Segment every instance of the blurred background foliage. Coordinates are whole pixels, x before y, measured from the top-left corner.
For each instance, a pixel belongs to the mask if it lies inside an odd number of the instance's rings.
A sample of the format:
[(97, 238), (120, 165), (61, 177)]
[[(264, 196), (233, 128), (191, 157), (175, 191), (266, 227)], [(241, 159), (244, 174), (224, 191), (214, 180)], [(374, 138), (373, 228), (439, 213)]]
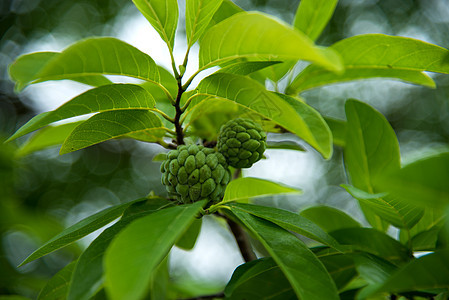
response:
[[(131, 21), (139, 15), (130, 0), (1, 0), (0, 5), (0, 256), (0, 294), (18, 294), (34, 298), (48, 278), (77, 256), (90, 241), (89, 237), (68, 248), (45, 257), (18, 269), (17, 265), (41, 244), (69, 225), (110, 205), (128, 201), (147, 195), (151, 191), (161, 195), (164, 190), (160, 183), (159, 163), (152, 161), (152, 157), (163, 149), (157, 146), (130, 141), (112, 141), (59, 157), (57, 149), (49, 149), (18, 158), (16, 150), (28, 137), (23, 138), (11, 144), (2, 144), (4, 140), (33, 116), (43, 111), (37, 100), (46, 102), (35, 90), (29, 88), (19, 95), (14, 92), (14, 85), (7, 73), (8, 66), (21, 54), (38, 51), (61, 49), (79, 39), (91, 36), (117, 36), (119, 28), (136, 24)], [(437, 84), (437, 90), (386, 80), (369, 80), (340, 84), (307, 91), (302, 96), (324, 115), (342, 119), (344, 115), (343, 103), (348, 98), (356, 98), (371, 104), (389, 119), (399, 138), (404, 163), (440, 150), (449, 144), (449, 76), (431, 74)], [(327, 46), (343, 38), (364, 33), (380, 33), (413, 37), (449, 48), (449, 5), (447, 0), (340, 0), (334, 16), (317, 43)], [(266, 153), (269, 159), (258, 164), (246, 172), (247, 176), (265, 177), (302, 188), (305, 192), (303, 196), (270, 198), (259, 200), (264, 204), (277, 206), (294, 211), (304, 207), (319, 204), (332, 206), (351, 212), (355, 217), (362, 218), (356, 202), (339, 185), (346, 182), (342, 160), (342, 151), (337, 147), (331, 160), (325, 161), (307, 145), (308, 152), (271, 150)], [(206, 243), (201, 258), (208, 258), (207, 264), (197, 265), (205, 278), (209, 278), (211, 286), (224, 284), (241, 260), (230, 235), (217, 225), (214, 230), (204, 230), (210, 239), (219, 236), (214, 246)], [(246, 10), (258, 10), (266, 12), (291, 23), (299, 1), (283, 0), (237, 0), (233, 1)], [(172, 261), (186, 265), (181, 269), (173, 267), (174, 275), (181, 276), (192, 269), (194, 264), (186, 262), (186, 254), (177, 249)], [(216, 255), (206, 255), (213, 246), (217, 248), (230, 247), (224, 255), (233, 255), (231, 259), (221, 259)], [(183, 34), (184, 21), (181, 13), (179, 34)], [(214, 270), (219, 270), (219, 276), (206, 276)], [(183, 1), (178, 1), (183, 12)]]

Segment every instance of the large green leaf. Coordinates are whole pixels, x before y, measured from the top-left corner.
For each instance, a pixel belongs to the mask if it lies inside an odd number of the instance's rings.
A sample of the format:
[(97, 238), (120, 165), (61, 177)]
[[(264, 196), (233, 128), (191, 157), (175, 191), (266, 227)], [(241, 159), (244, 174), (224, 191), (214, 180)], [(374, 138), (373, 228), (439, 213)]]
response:
[(311, 221), (297, 214), (284, 210), (276, 208), (256, 205), (239, 203), (235, 203), (230, 205), (233, 211), (238, 210), (242, 211), (269, 221), (287, 230), (295, 232), (300, 234), (336, 249), (340, 249), (338, 243), (321, 228)]
[(55, 300), (66, 299), (67, 293), (69, 288), (70, 282), (71, 277), (77, 261), (73, 261), (62, 269), (57, 273), (49, 280), (41, 291), (37, 299), (40, 300)]
[(176, 206), (162, 210), (141, 218), (133, 222), (118, 234), (109, 247), (106, 252), (104, 260), (106, 289), (111, 299), (139, 299), (144, 296), (153, 273), (157, 266), (167, 254), (176, 241), (193, 221), (196, 215), (205, 203), (205, 201), (200, 201), (189, 205)]
[(101, 112), (114, 110), (133, 109), (149, 109), (155, 107), (155, 101), (151, 94), (148, 93), (147, 90), (140, 86), (131, 84), (111, 84), (92, 89), (74, 98), (53, 111), (44, 113), (36, 116), (25, 124), (7, 140), (10, 141), (54, 122), (73, 117), (97, 112)]
[(170, 48), (171, 52), (173, 49), (176, 30), (178, 22), (178, 17), (179, 13), (177, 0), (133, 0), (134, 4), (150, 23), (153, 27), (159, 34), (161, 38), (165, 41)]
[(396, 227), (410, 230), (420, 219), (423, 216), (424, 210), (406, 201), (401, 201), (391, 196), (385, 194), (387, 193), (373, 194), (368, 193), (349, 185), (342, 185), (351, 195), (359, 201), (372, 209), (376, 214)]
[(437, 155), (414, 162), (398, 170), (391, 172), (394, 174), (387, 174), (381, 183), (382, 187), (403, 201), (413, 201), (418, 204), (424, 206), (443, 206), (449, 204), (449, 153), (442, 153)]
[(231, 0), (223, 0), (222, 3), (218, 9), (213, 16), (212, 19), (209, 24), (205, 30), (206, 31), (213, 26), (227, 18), (237, 13), (245, 11), (243, 9), (238, 6)]
[(73, 130), (75, 128), (85, 121), (78, 121), (80, 122), (69, 123), (56, 126), (49, 126), (34, 134), (18, 149), (16, 154), (19, 156), (25, 156), (32, 153), (36, 151), (42, 150), (54, 146), (61, 145)]
[(356, 266), (357, 271), (363, 279), (365, 279), (368, 283), (373, 284), (381, 283), (385, 281), (397, 268), (397, 267), (385, 260), (377, 256), (365, 253), (358, 254), (352, 255), (354, 261)]
[(224, 0), (186, 0), (186, 32), (188, 44), (190, 46), (194, 44), (202, 35), (212, 19), (212, 18), (221, 5)]
[[(103, 273), (103, 258), (106, 250), (115, 236), (135, 219), (157, 211), (162, 208), (170, 206), (171, 202), (165, 199), (155, 197), (144, 201), (135, 203), (128, 207), (120, 221), (103, 231), (89, 246), (82, 254), (79, 258), (72, 277), (67, 299), (70, 300), (86, 300), (92, 297), (102, 285), (104, 280)], [(144, 206), (144, 210), (140, 209)], [(133, 213), (130, 215), (131, 210)]]
[(272, 258), (263, 258), (240, 265), (235, 271), (225, 289), (224, 293), (227, 299), (243, 300), (248, 299), (256, 299), (291, 300), (297, 299), (297, 298), (290, 284), (283, 273), (280, 268)]
[(373, 228), (347, 228), (330, 232), (331, 236), (335, 238), (341, 245), (347, 246), (347, 251), (351, 252), (354, 251), (360, 251), (370, 253), (385, 259), (396, 264), (402, 264), (410, 260), (412, 256), (410, 252), (406, 247), (396, 240), (385, 234)]
[(267, 91), (265, 87), (250, 78), (240, 75), (221, 73), (217, 73), (209, 76), (202, 80), (197, 89), (200, 95), (212, 96), (230, 100), (235, 102), (269, 119), (302, 138), (305, 141), (320, 152), (325, 158), (329, 158), (332, 153), (332, 142), (330, 132), (327, 126), (320, 115), (315, 110), (304, 103), (288, 98), (286, 100), (278, 95)]
[(26, 258), (19, 266), (21, 266), (61, 248), (66, 246), (113, 221), (113, 220), (117, 218), (134, 202), (143, 200), (139, 199), (132, 202), (125, 203), (110, 207), (101, 211), (82, 220), (62, 231), (62, 232), (51, 239)]
[[(16, 82), (15, 89), (18, 92), (38, 78), (37, 76), (47, 63), (60, 54), (56, 52), (37, 52), (34, 53), (23, 55), (16, 59), (14, 63), (9, 66), (9, 73), (12, 79)], [(93, 86), (99, 86), (113, 83), (105, 77), (100, 75), (93, 75), (91, 76), (74, 76), (71, 78), (66, 78), (82, 83)]]
[(177, 240), (175, 245), (180, 248), (186, 250), (190, 250), (194, 248), (195, 244), (200, 233), (200, 232), (202, 225), (202, 219), (198, 219), (193, 222), (179, 240)]
[[(339, 56), (334, 52), (327, 49), (317, 47), (307, 36), (285, 24), (279, 22), (266, 15), (259, 13), (255, 13), (241, 12), (226, 19), (213, 27), (205, 34), (200, 43), (199, 64), (200, 68), (203, 69), (216, 65), (228, 60), (243, 57), (252, 57), (258, 59), (289, 60), (297, 60), (301, 59), (311, 61), (323, 66), (327, 69), (341, 71), (342, 69)], [(217, 37), (221, 38), (217, 43)]]
[(351, 37), (340, 41), (329, 47), (341, 54), (345, 70), (343, 73), (339, 74), (332, 73), (321, 67), (314, 65), (308, 67), (295, 78), (292, 83), (290, 89), (295, 92), (301, 91), (315, 87), (332, 83), (358, 79), (382, 77), (393, 78), (430, 87), (436, 86), (433, 80), (421, 71), (426, 71), (444, 73), (449, 73), (449, 63), (448, 59), (449, 51), (444, 48), (418, 40), (402, 37), (382, 35), (383, 34), (367, 34)]
[(357, 274), (355, 269), (355, 265), (353, 259), (350, 255), (344, 254), (335, 254), (331, 255), (327, 255), (319, 257), (320, 260), (324, 265), (334, 281), (339, 291), (341, 291)]
[(38, 80), (33, 82), (40, 82), (50, 80), (72, 79), (75, 76), (84, 76), (99, 75), (103, 74), (128, 76), (159, 83), (160, 77), (157, 66), (151, 57), (132, 46), (118, 39), (107, 37), (91, 38), (80, 41), (70, 46), (48, 62), (42, 70), (37, 76)]
[(291, 233), (272, 223), (242, 211), (242, 210), (231, 207), (232, 212), (250, 231), (262, 244), (276, 262), (290, 283), (297, 296), (302, 300), (317, 299), (339, 299), (335, 284), (323, 265), (304, 243)]
[(294, 27), (298, 29), (307, 35), (310, 39), (315, 40), (318, 38), (331, 18), (337, 4), (338, 0), (302, 0), (299, 5), (295, 17), (294, 22)]
[(239, 75), (248, 75), (252, 73), (263, 69), (280, 63), (279, 61), (244, 61), (242, 62), (238, 62), (224, 67), (217, 71), (217, 73), (229, 73)]
[(300, 190), (289, 187), (270, 181), (262, 179), (248, 177), (244, 177), (232, 181), (227, 185), (223, 199), (223, 203), (236, 201), (255, 197), (290, 193), (299, 194), (303, 193)]
[(111, 139), (142, 132), (151, 134), (152, 130), (157, 135), (162, 131), (163, 136), (162, 124), (159, 118), (153, 113), (147, 110), (118, 110), (114, 111), (108, 111), (94, 115), (73, 130), (61, 147), (60, 154), (65, 154)]
[(347, 228), (360, 228), (361, 226), (358, 222), (342, 211), (331, 207), (323, 206), (318, 206), (314, 207), (311, 207), (300, 212), (300, 215), (310, 220), (319, 226), (327, 232), (331, 232), (337, 230)]

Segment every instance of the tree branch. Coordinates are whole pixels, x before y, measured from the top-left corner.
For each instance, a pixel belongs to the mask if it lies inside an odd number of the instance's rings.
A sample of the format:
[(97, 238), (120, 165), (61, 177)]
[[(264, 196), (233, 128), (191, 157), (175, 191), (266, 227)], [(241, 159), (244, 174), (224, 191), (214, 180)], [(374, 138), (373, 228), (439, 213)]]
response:
[(246, 233), (242, 228), (242, 227), (232, 220), (227, 217), (228, 216), (223, 216), (226, 220), (230, 228), (230, 229), (234, 236), (240, 251), (245, 262), (249, 262), (254, 260), (258, 258), (256, 256), (252, 249), (249, 239)]

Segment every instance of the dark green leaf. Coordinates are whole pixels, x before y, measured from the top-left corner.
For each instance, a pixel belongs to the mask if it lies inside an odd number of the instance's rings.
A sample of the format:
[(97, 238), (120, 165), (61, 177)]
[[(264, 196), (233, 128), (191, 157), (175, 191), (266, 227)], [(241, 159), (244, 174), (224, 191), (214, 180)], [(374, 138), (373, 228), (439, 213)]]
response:
[(41, 291), (37, 299), (40, 300), (57, 300), (66, 299), (69, 287), (72, 274), (76, 264), (76, 261), (73, 261), (53, 276), (47, 283)]
[(134, 4), (150, 23), (153, 27), (159, 34), (161, 38), (165, 41), (170, 48), (171, 52), (173, 50), (175, 35), (178, 22), (178, 17), (179, 13), (177, 0), (133, 0)]
[(361, 225), (344, 212), (334, 208), (325, 206), (316, 206), (301, 211), (300, 215), (310, 220), (322, 228), (326, 232), (330, 232), (341, 229), (348, 228), (360, 228)]
[(341, 120), (328, 117), (323, 117), (330, 129), (332, 133), (334, 145), (338, 146), (343, 147), (345, 146), (346, 132), (346, 125), (347, 127), (346, 121)]
[(444, 73), (449, 73), (449, 66), (448, 62), (449, 52), (447, 49), (421, 41), (409, 38), (394, 36), (390, 36), (379, 34), (367, 34), (352, 37), (345, 39), (334, 44), (330, 48), (336, 51), (341, 55), (345, 69), (344, 73), (336, 74), (328, 71), (321, 67), (314, 65), (308, 67), (295, 78), (291, 85), (292, 91), (301, 91), (323, 85), (351, 80), (382, 77), (391, 78), (431, 87), (435, 87), (434, 81), (422, 71), (426, 71)]
[(246, 61), (242, 62), (238, 62), (227, 66), (222, 68), (215, 73), (227, 73), (239, 75), (248, 75), (255, 72), (268, 67), (281, 63), (280, 61)]
[(126, 135), (142, 132), (146, 132), (150, 134), (153, 132), (158, 135), (162, 129), (162, 124), (159, 118), (152, 112), (145, 110), (119, 110), (115, 111), (108, 111), (97, 114), (90, 118), (74, 129), (61, 147), (60, 154), (65, 154), (108, 140)]
[[(227, 60), (243, 57), (251, 57), (259, 59), (296, 60), (302, 59), (318, 63), (328, 69), (340, 71), (342, 70), (339, 57), (335, 52), (315, 46), (313, 42), (306, 36), (300, 32), (263, 14), (257, 13), (253, 13), (241, 12), (230, 17), (208, 30), (202, 39), (200, 45), (200, 58), (199, 67), (203, 69), (219, 64)], [(221, 38), (217, 44), (217, 36)]]
[(324, 265), (334, 281), (338, 289), (339, 290), (343, 289), (357, 274), (354, 263), (353, 259), (351, 256), (344, 254), (336, 254), (332, 255), (328, 255), (320, 257), (319, 258)]
[(272, 258), (262, 258), (239, 266), (234, 272), (231, 279), (226, 287), (224, 292), (227, 299), (239, 300), (250, 299), (276, 299), (278, 300), (297, 299), (292, 287), (279, 267)]
[(158, 265), (167, 254), (170, 249), (187, 228), (193, 221), (196, 215), (205, 203), (205, 201), (201, 201), (188, 205), (177, 206), (165, 209), (159, 211), (134, 221), (117, 235), (107, 250), (104, 259), (106, 289), (111, 299), (139, 299), (144, 296), (153, 273)]
[(331, 18), (337, 4), (338, 0), (302, 0), (299, 5), (295, 16), (294, 23), (294, 27), (298, 29), (304, 33), (313, 40), (317, 39)]
[(246, 213), (239, 209), (231, 207), (231, 210), (235, 215), (263, 245), (278, 265), (290, 283), (297, 296), (303, 300), (316, 299), (338, 299), (338, 295), (337, 290), (333, 281), (323, 265), (302, 241), (289, 232), (272, 223)]
[(110, 207), (99, 212), (84, 219), (64, 230), (62, 232), (51, 239), (25, 259), (20, 265), (21, 266), (56, 250), (68, 245), (111, 222), (122, 214), (128, 206), (137, 201), (143, 200), (141, 199), (131, 202), (125, 203)]
[(382, 283), (398, 268), (382, 258), (366, 253), (358, 254), (352, 255), (356, 266), (357, 271), (363, 279), (364, 278), (368, 283), (373, 284)]
[(194, 220), (187, 230), (176, 243), (176, 246), (185, 250), (190, 250), (194, 247), (202, 226), (202, 219), (196, 219), (198, 220)]
[(211, 21), (213, 16), (222, 4), (223, 0), (186, 0), (186, 32), (188, 44), (190, 46), (194, 44), (202, 35)]

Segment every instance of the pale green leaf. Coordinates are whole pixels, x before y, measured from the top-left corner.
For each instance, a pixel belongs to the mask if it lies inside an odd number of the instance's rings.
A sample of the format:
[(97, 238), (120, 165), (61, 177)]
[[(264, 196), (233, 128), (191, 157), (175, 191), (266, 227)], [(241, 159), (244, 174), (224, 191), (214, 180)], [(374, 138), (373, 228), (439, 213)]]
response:
[(177, 0), (133, 0), (134, 4), (159, 34), (161, 38), (165, 41), (172, 51), (174, 46), (174, 42), (178, 20), (178, 5)]
[(193, 222), (179, 240), (176, 241), (175, 245), (180, 248), (186, 250), (190, 250), (194, 247), (200, 232), (202, 224), (202, 219), (198, 219), (193, 221)]
[(104, 259), (106, 289), (111, 299), (141, 299), (145, 294), (152, 275), (158, 265), (163, 259), (179, 237), (183, 234), (187, 227), (191, 224), (201, 208), (205, 203), (205, 201), (200, 201), (192, 204), (172, 207), (164, 209), (134, 221), (117, 235), (107, 250)]
[(300, 234), (336, 249), (339, 249), (339, 244), (316, 224), (302, 216), (285, 210), (275, 208), (249, 204), (239, 203), (235, 203), (230, 205), (233, 211), (237, 209), (269, 221), (287, 230), (295, 232)]
[(135, 219), (155, 212), (162, 208), (170, 206), (172, 202), (161, 198), (156, 197), (139, 202), (134, 203), (128, 207), (120, 221), (103, 231), (89, 246), (80, 256), (73, 274), (67, 298), (69, 300), (88, 300), (93, 296), (104, 283), (103, 270), (103, 258), (106, 250), (115, 236)]
[[(255, 12), (251, 13), (245, 12), (240, 12), (226, 19), (208, 30), (202, 39), (200, 44), (199, 63), (200, 68), (203, 69), (216, 65), (228, 60), (243, 57), (247, 57), (259, 59), (284, 60), (305, 60), (317, 63), (328, 69), (338, 71), (342, 70), (341, 63), (338, 55), (333, 51), (315, 46), (313, 42), (305, 35), (286, 24), (281, 23), (266, 15)], [(221, 37), (218, 42), (217, 37)]]
[(214, 15), (221, 5), (224, 0), (186, 0), (186, 32), (188, 44), (190, 46), (194, 44), (202, 35), (212, 19)]
[(227, 18), (237, 13), (245, 11), (243, 9), (238, 6), (231, 0), (223, 0), (222, 3), (218, 9), (213, 16), (212, 19), (209, 24), (205, 30), (206, 31), (211, 27), (222, 21)]
[(374, 78), (382, 77), (391, 78), (435, 88), (435, 84), (431, 78), (421, 71), (437, 72), (440, 73), (449, 73), (449, 50), (441, 47), (418, 40), (402, 37), (377, 34), (367, 34), (351, 37), (340, 41), (329, 47), (341, 55), (343, 62), (345, 71), (340, 74), (332, 73), (318, 66), (314, 65), (308, 67), (296, 77), (292, 83), (290, 88), (292, 92), (297, 92), (323, 85), (357, 79)]
[(39, 294), (37, 298), (39, 300), (58, 300), (65, 299), (69, 288), (70, 282), (71, 277), (77, 261), (73, 261), (62, 269), (51, 278), (46, 284)]
[(339, 299), (335, 284), (327, 271), (323, 265), (304, 243), (291, 233), (270, 222), (266, 221), (237, 209), (230, 209), (233, 213), (249, 230), (262, 244), (276, 262), (290, 283), (298, 298), (304, 300)]
[(23, 261), (19, 266), (21, 266), (70, 244), (113, 221), (115, 219), (119, 217), (133, 202), (140, 201), (141, 199), (110, 207), (86, 218), (67, 228), (57, 235), (48, 241), (42, 246), (36, 250)]
[(360, 228), (361, 226), (358, 222), (342, 211), (331, 207), (323, 206), (315, 206), (301, 211), (300, 215), (310, 220), (319, 226), (327, 232), (331, 232), (337, 230), (347, 228)]
[(65, 154), (108, 140), (131, 134), (147, 132), (149, 135), (153, 131), (157, 133), (161, 132), (162, 124), (159, 118), (153, 113), (147, 110), (117, 110), (115, 111), (108, 111), (94, 115), (90, 118), (74, 129), (61, 147), (60, 154)]
[(276, 149), (291, 150), (302, 151), (306, 151), (306, 149), (300, 144), (294, 141), (290, 140), (286, 140), (284, 141), (267, 141), (267, 149)]
[(120, 75), (134, 77), (140, 79), (159, 83), (160, 79), (158, 68), (154, 61), (151, 57), (132, 46), (118, 39), (107, 37), (91, 38), (80, 41), (67, 48), (48, 63), (37, 76), (38, 80), (33, 82), (40, 82), (50, 80), (72, 79), (75, 76), (86, 76), (106, 74), (111, 75)]
[(43, 127), (54, 122), (82, 115), (99, 112), (128, 109), (152, 109), (155, 105), (155, 99), (145, 89), (140, 86), (131, 84), (113, 84), (92, 89), (74, 98), (53, 111), (43, 113), (34, 117), (13, 134), (7, 141), (10, 141)]
[(235, 102), (267, 118), (280, 125), (289, 131), (297, 135), (316, 149), (326, 158), (330, 157), (332, 153), (332, 143), (330, 131), (323, 119), (315, 110), (306, 104), (299, 101), (293, 100), (286, 96), (282, 98), (277, 94), (272, 93), (266, 90), (265, 87), (250, 78), (244, 76), (224, 73), (217, 73), (209, 76), (202, 80), (197, 89), (200, 95), (212, 96), (230, 100)]
[[(9, 73), (12, 79), (16, 82), (15, 89), (18, 92), (38, 78), (37, 76), (42, 69), (53, 59), (60, 53), (55, 52), (38, 52), (34, 53), (23, 55), (16, 59), (14, 63), (9, 66)], [(113, 83), (105, 77), (100, 75), (93, 75), (91, 76), (74, 76), (71, 78), (66, 78), (82, 83), (93, 86), (99, 86)]]
[(239, 75), (248, 75), (255, 72), (274, 65), (281, 63), (280, 61), (245, 61), (241, 62), (238, 62), (224, 67), (217, 71), (216, 73), (227, 73)]
[(39, 151), (54, 146), (61, 145), (74, 129), (84, 121), (78, 121), (80, 122), (69, 123), (56, 126), (49, 126), (34, 134), (18, 149), (16, 154), (19, 156), (25, 156), (37, 151)]
[(293, 24), (294, 24), (294, 27), (298, 29), (307, 35), (310, 39), (315, 40), (318, 38), (331, 18), (337, 4), (338, 0), (301, 0), (297, 10)]
[(323, 116), (325, 117), (323, 117), (332, 133), (333, 141), (334, 145), (338, 146), (343, 147), (345, 146), (346, 130), (346, 121)]

